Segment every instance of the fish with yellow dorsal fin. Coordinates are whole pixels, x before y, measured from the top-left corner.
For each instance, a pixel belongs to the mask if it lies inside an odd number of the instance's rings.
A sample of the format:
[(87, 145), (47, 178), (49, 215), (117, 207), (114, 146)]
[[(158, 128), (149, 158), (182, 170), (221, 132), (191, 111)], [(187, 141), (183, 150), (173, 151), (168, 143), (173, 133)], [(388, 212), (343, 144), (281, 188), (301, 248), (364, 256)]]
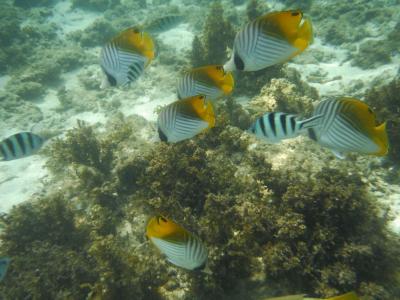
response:
[(146, 233), (147, 236), (156, 247), (166, 256), (168, 261), (175, 265), (189, 270), (202, 269), (205, 265), (208, 257), (208, 253), (207, 249), (199, 238), (188, 231), (178, 224), (173, 221), (161, 216), (158, 216), (151, 218), (147, 226)]
[(102, 87), (113, 86), (125, 86), (134, 81), (141, 75), (155, 56), (155, 45), (149, 34), (138, 28), (132, 27), (123, 31), (113, 38), (102, 48), (100, 56), (100, 64), (103, 71), (106, 76), (106, 80), (102, 83)]
[(180, 99), (198, 95), (204, 95), (208, 99), (216, 99), (224, 95), (228, 95), (232, 92), (234, 85), (234, 80), (231, 72), (225, 72), (222, 65), (211, 65), (193, 69), (183, 75), (178, 81), (177, 90), (179, 100)]
[(245, 25), (243, 29), (237, 33), (234, 42), (233, 53), (229, 61), (223, 66), (226, 71), (240, 70), (243, 71), (257, 71), (276, 64), (284, 62), (303, 52), (313, 41), (313, 33), (311, 21), (307, 18), (303, 18), (303, 13), (299, 10), (292, 10), (288, 11), (276, 12), (269, 13), (254, 20)]
[(387, 155), (389, 144), (386, 129), (386, 123), (376, 125), (376, 117), (374, 113), (367, 104), (357, 99), (344, 97), (337, 100), (326, 100), (319, 103), (314, 111), (314, 115), (322, 115), (321, 121), (318, 126), (308, 129), (308, 133), (309, 137), (317, 142), (321, 145), (330, 149), (339, 157), (343, 157), (343, 153), (352, 152), (380, 156)]
[(206, 100), (205, 96), (201, 95), (176, 101), (166, 106), (159, 112), (157, 123), (159, 136), (162, 141), (173, 143), (192, 138), (196, 135), (206, 130), (215, 126), (215, 117), (213, 107), (210, 101)]
[(267, 300), (359, 300), (358, 296), (353, 292), (348, 292), (350, 293), (343, 294), (341, 295), (328, 298), (313, 298), (307, 297), (303, 294), (293, 295), (279, 297), (269, 298), (264, 299)]

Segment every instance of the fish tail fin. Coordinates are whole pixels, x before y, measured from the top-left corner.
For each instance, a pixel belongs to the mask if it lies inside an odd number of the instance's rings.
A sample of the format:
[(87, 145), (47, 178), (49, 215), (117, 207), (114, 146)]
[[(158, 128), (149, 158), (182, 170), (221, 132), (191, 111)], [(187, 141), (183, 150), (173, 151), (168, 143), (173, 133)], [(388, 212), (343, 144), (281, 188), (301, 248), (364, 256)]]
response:
[(359, 297), (353, 292), (350, 292), (337, 296), (325, 299), (328, 300), (359, 300)]
[(311, 20), (306, 18), (301, 26), (300, 30), (299, 28), (298, 38), (295, 40), (294, 45), (297, 48), (301, 51), (304, 51), (309, 45), (313, 43), (313, 30)]
[(317, 115), (310, 118), (304, 120), (300, 122), (299, 130), (302, 131), (307, 130), (307, 129), (316, 127), (320, 125), (320, 122), (323, 115)]

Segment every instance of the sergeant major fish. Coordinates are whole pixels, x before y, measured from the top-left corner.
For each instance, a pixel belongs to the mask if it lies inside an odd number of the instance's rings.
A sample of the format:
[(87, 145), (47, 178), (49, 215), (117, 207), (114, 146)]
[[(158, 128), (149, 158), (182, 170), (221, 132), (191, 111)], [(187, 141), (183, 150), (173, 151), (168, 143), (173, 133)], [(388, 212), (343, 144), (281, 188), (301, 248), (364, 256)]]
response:
[(302, 120), (296, 115), (279, 112), (269, 112), (258, 118), (252, 125), (249, 130), (250, 132), (254, 134), (258, 137), (270, 143), (277, 143), (285, 139), (294, 138), (298, 136), (302, 133), (306, 133), (308, 128), (314, 127), (319, 124), (320, 115), (318, 115), (308, 119)]
[(206, 100), (204, 96), (200, 95), (176, 101), (166, 106), (160, 111), (157, 122), (159, 136), (162, 141), (173, 143), (192, 138), (196, 135), (206, 130), (215, 126), (215, 117), (213, 107), (210, 101)]
[(321, 145), (330, 149), (334, 152), (337, 157), (343, 158), (345, 152), (355, 152), (379, 156), (387, 155), (389, 144), (386, 129), (386, 122), (376, 126), (376, 117), (374, 113), (367, 104), (357, 99), (345, 97), (337, 100), (326, 100), (319, 103), (314, 111), (314, 115), (322, 115), (320, 126), (309, 128), (308, 133), (309, 137)]
[(228, 95), (232, 92), (234, 85), (234, 80), (231, 72), (226, 73), (221, 65), (212, 65), (208, 66), (193, 69), (183, 75), (178, 81), (177, 88), (178, 98), (181, 99), (198, 95), (204, 95), (208, 100), (216, 99), (224, 95)]
[(150, 240), (166, 257), (168, 261), (177, 266), (190, 270), (200, 269), (205, 266), (208, 256), (208, 252), (202, 241), (196, 236), (189, 232), (181, 226), (171, 220), (160, 216), (155, 217), (151, 218), (147, 226), (146, 233), (147, 236)]
[(244, 71), (257, 71), (276, 64), (284, 62), (303, 52), (313, 41), (313, 37), (311, 21), (303, 17), (303, 13), (299, 10), (290, 10), (292, 11), (272, 12), (260, 17), (246, 24), (243, 29), (238, 32), (234, 40), (233, 53), (229, 61), (224, 66), (224, 70), (229, 71), (237, 70)]
[(7, 161), (22, 158), (36, 153), (42, 146), (44, 142), (44, 139), (37, 135), (31, 132), (21, 132), (8, 137), (0, 142), (0, 153), (3, 160)]
[(101, 49), (100, 60), (101, 67), (106, 76), (106, 80), (102, 84), (102, 88), (109, 86), (125, 86), (134, 81), (144, 72), (145, 67), (147, 67), (155, 56), (155, 46), (153, 40), (148, 33), (134, 27), (131, 27), (123, 31), (113, 38)]

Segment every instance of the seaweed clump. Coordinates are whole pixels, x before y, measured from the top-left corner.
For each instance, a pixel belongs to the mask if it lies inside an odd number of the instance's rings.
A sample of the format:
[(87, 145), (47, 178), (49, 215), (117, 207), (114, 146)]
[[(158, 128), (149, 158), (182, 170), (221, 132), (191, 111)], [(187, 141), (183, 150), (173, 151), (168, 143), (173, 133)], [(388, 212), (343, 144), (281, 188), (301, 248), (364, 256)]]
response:
[(398, 130), (400, 127), (400, 80), (398, 77), (388, 84), (378, 88), (373, 88), (366, 93), (365, 101), (368, 103), (381, 119), (381, 121), (388, 121), (387, 128), (390, 143), (389, 148), (389, 157), (393, 163), (398, 164), (400, 155), (400, 143)]
[[(348, 173), (346, 162), (335, 169), (324, 156), (318, 163), (322, 167), (317, 171), (295, 156), (276, 167), (258, 147), (251, 146), (250, 136), (233, 125), (229, 113), (223, 114), (216, 127), (194, 139), (171, 145), (160, 143), (139, 150), (139, 129), (133, 127), (136, 122), (120, 121), (110, 127), (106, 134), (101, 135), (92, 128), (85, 126), (68, 133), (65, 140), (58, 140), (50, 152), (53, 158), (49, 163), (52, 170), (62, 175), (63, 189), (55, 196), (50, 194), (31, 204), (23, 204), (8, 215), (0, 249), (2, 255), (10, 255), (13, 260), (26, 262), (11, 265), (10, 273), (0, 291), (14, 298), (27, 290), (23, 296), (56, 298), (62, 294), (75, 298), (96, 297), (107, 299), (176, 299), (178, 294), (182, 299), (242, 299), (246, 297), (294, 293), (313, 293), (325, 298), (351, 289), (371, 299), (394, 299), (400, 297), (398, 272), (400, 264), (400, 240), (387, 230), (387, 220), (357, 172)], [(208, 272), (188, 272), (166, 263), (144, 239), (145, 221), (148, 217), (160, 213), (170, 217), (201, 237), (209, 249)], [(26, 280), (19, 283), (17, 275), (29, 270), (46, 270), (45, 266), (63, 262), (61, 256), (69, 249), (73, 249), (73, 269), (83, 258), (90, 257), (82, 266), (81, 273), (53, 270), (51, 278), (44, 277), (42, 281)], [(49, 246), (45, 253), (47, 260), (37, 259), (37, 252), (28, 253), (22, 249), (32, 249), (33, 243), (44, 239)], [(60, 203), (56, 212), (51, 208), (42, 213), (43, 203)], [(34, 228), (38, 234), (31, 235), (27, 227)], [(45, 284), (49, 287), (45, 294), (40, 290)], [(30, 205), (38, 208), (31, 211), (26, 209)], [(53, 230), (48, 221), (57, 223)], [(96, 178), (98, 172), (101, 180), (89, 180)], [(90, 172), (81, 173), (81, 167)], [(28, 222), (29, 226), (18, 225)]]
[(192, 46), (191, 61), (192, 66), (196, 67), (204, 65), (217, 64), (223, 64), (227, 59), (227, 47), (230, 47), (235, 35), (232, 25), (224, 18), (223, 14), (224, 12), (221, 4), (219, 1), (212, 4), (204, 26), (201, 38), (195, 36)]

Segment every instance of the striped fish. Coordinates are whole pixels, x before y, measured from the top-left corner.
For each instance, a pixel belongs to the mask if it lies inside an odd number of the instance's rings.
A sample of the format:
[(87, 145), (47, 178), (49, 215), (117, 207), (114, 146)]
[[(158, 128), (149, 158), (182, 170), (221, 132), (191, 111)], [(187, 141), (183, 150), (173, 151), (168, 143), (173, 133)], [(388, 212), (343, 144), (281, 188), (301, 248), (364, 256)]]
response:
[(203, 95), (186, 98), (186, 99), (176, 101), (168, 105), (161, 110), (158, 117), (158, 130), (159, 136), (162, 141), (173, 143), (192, 138), (196, 135), (214, 126), (215, 124), (215, 118), (213, 108), (211, 102), (207, 101)]
[(290, 10), (292, 11), (275, 12), (269, 13), (254, 20), (245, 25), (243, 29), (237, 33), (234, 41), (233, 54), (230, 60), (223, 66), (226, 71), (240, 70), (243, 71), (257, 71), (276, 64), (284, 62), (299, 54), (304, 51), (313, 40), (311, 20), (303, 18), (303, 13), (299, 10)]
[(161, 216), (157, 216), (152, 218), (151, 218), (147, 226), (146, 235), (151, 241), (166, 257), (168, 261), (175, 265), (186, 269), (193, 270), (204, 268), (208, 257), (208, 253), (207, 249), (201, 240), (173, 221)]
[(100, 64), (102, 69), (106, 76), (106, 80), (102, 84), (102, 88), (109, 86), (125, 86), (134, 81), (143, 73), (145, 68), (155, 56), (155, 48), (154, 43), (149, 34), (136, 28), (128, 28), (120, 33), (104, 46), (101, 51), (100, 58)]
[(163, 32), (167, 31), (175, 27), (180, 23), (181, 23), (184, 19), (182, 15), (168, 15), (156, 19), (145, 25), (144, 26), (145, 30), (151, 34), (159, 34)]
[(352, 152), (381, 156), (387, 154), (388, 150), (388, 137), (386, 131), (386, 122), (376, 127), (376, 118), (374, 113), (367, 104), (357, 99), (351, 98), (343, 98), (336, 100), (326, 100), (319, 103), (314, 111), (314, 115), (322, 115), (321, 123), (319, 127), (308, 129), (308, 134), (310, 138), (316, 141), (321, 145), (330, 149), (340, 158), (343, 158), (343, 153)]
[(181, 99), (198, 95), (204, 95), (208, 100), (216, 99), (224, 95), (228, 95), (232, 92), (234, 84), (234, 80), (231, 72), (226, 73), (221, 65), (211, 65), (193, 69), (186, 73), (178, 81), (177, 88), (178, 98)]
[(318, 126), (321, 116), (317, 115), (311, 118), (303, 120), (299, 120), (297, 115), (283, 113), (281, 112), (270, 112), (265, 114), (256, 120), (252, 125), (249, 130), (250, 132), (254, 134), (258, 137), (265, 140), (270, 143), (277, 143), (285, 139), (294, 138), (298, 136), (302, 133), (306, 133), (308, 128)]
[(8, 267), (11, 261), (11, 259), (7, 257), (3, 257), (1, 258), (0, 259), (0, 283), (3, 280), (7, 272)]
[(0, 142), (0, 153), (3, 159), (3, 160), (7, 161), (22, 158), (31, 155), (35, 153), (40, 149), (44, 142), (44, 140), (39, 136), (33, 133), (29, 132), (20, 132), (9, 137)]

